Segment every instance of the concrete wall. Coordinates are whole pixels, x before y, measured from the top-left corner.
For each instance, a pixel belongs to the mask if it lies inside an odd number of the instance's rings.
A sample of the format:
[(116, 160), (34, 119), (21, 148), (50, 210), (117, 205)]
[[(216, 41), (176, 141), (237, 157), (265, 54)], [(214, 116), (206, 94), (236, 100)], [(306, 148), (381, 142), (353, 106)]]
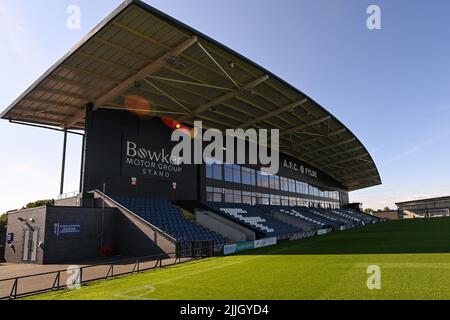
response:
[[(147, 256), (166, 253), (172, 253), (176, 251), (176, 245), (175, 241), (157, 230), (151, 225), (121, 206), (116, 206), (116, 203), (105, 197), (105, 206), (117, 208), (118, 212), (117, 225), (117, 245), (118, 251), (128, 256)], [(100, 194), (96, 194), (95, 205), (101, 207), (103, 199), (100, 196)]]
[[(79, 261), (101, 257), (101, 247), (109, 246), (117, 252), (116, 237), (116, 229), (117, 211), (112, 208), (105, 208), (103, 216), (101, 208), (60, 207), (48, 207), (47, 211), (45, 229), (44, 264), (61, 263), (75, 261)], [(66, 224), (80, 224), (80, 233), (71, 235), (56, 235), (53, 229), (55, 223)], [(102, 215), (103, 217), (103, 238), (102, 235)]]
[(276, 219), (286, 223), (290, 224), (299, 228), (304, 231), (310, 231), (314, 230), (314, 226), (313, 225), (299, 219), (298, 218), (277, 212), (273, 212), (273, 217)]
[(198, 211), (195, 213), (196, 221), (197, 223), (233, 241), (238, 242), (255, 240), (255, 232), (238, 224), (234, 222), (224, 218), (219, 215), (208, 211)]
[[(4, 257), (6, 262), (15, 263), (21, 263), (23, 258), (24, 236), (24, 232), (25, 222), (19, 221), (18, 218), (21, 218), (27, 221), (32, 218), (36, 221), (31, 224), (35, 227), (39, 228), (38, 241), (44, 242), (45, 238), (46, 207), (40, 207), (36, 208), (18, 211), (8, 214), (8, 218), (7, 233), (13, 233), (14, 237), (13, 246), (6, 245)], [(44, 257), (44, 253), (43, 249), (39, 248), (37, 250), (37, 259), (35, 263), (42, 264)]]
[(78, 197), (76, 196), (74, 197), (72, 197), (63, 199), (59, 199), (55, 200), (55, 206), (70, 206), (72, 207), (77, 206), (79, 205), (78, 201)]
[[(19, 211), (10, 214), (7, 232), (14, 233), (14, 247), (5, 246), (5, 261), (13, 263), (21, 263), (23, 255), (25, 222), (19, 221), (18, 217), (27, 221), (32, 217), (35, 221), (32, 225), (39, 229), (38, 242), (43, 242), (43, 247), (37, 249), (37, 260), (33, 263), (42, 264), (77, 263), (102, 256), (102, 247), (108, 246), (112, 248), (114, 253), (129, 257), (146, 256), (172, 253), (176, 252), (176, 241), (171, 240), (168, 236), (160, 232), (140, 218), (123, 208), (115, 207), (105, 200), (105, 208), (73, 207), (64, 206), (44, 207)], [(79, 225), (79, 232), (69, 233), (56, 233), (55, 224)]]

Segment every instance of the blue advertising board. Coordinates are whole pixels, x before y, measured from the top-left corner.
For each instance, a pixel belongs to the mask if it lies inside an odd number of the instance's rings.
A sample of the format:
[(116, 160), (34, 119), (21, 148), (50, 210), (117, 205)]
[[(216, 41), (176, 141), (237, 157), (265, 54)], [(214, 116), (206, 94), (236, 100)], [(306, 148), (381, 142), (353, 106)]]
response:
[(80, 234), (80, 224), (78, 223), (70, 223), (72, 224), (64, 223), (54, 223), (53, 226), (53, 231), (54, 235), (58, 236), (65, 235), (76, 235)]

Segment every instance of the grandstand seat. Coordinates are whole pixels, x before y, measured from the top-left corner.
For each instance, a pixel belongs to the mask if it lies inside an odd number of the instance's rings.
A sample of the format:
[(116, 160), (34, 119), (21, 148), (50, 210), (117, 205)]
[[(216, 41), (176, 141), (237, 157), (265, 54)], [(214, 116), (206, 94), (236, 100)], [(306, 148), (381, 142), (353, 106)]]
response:
[(271, 217), (261, 210), (253, 206), (246, 204), (224, 203), (208, 202), (204, 204), (211, 210), (227, 218), (247, 227), (252, 230), (266, 237), (276, 237), (280, 238), (288, 235), (302, 232), (302, 230), (294, 226), (277, 220)]
[(379, 222), (379, 220), (377, 217), (368, 215), (364, 213), (353, 210), (336, 209), (335, 211), (339, 212), (342, 214), (348, 215), (354, 217), (354, 218), (359, 220), (362, 225), (374, 223)]
[(275, 211), (284, 214), (294, 217), (300, 220), (310, 226), (314, 229), (321, 229), (329, 227), (326, 221), (322, 221), (308, 214), (301, 213), (296, 207), (265, 205), (258, 206), (265, 211), (271, 213)]
[(180, 242), (187, 241), (212, 241), (216, 245), (224, 244), (228, 242), (224, 237), (205, 228), (185, 218), (180, 208), (176, 206), (168, 200), (162, 199), (135, 197), (124, 197), (116, 196), (114, 199), (140, 217), (168, 234)]

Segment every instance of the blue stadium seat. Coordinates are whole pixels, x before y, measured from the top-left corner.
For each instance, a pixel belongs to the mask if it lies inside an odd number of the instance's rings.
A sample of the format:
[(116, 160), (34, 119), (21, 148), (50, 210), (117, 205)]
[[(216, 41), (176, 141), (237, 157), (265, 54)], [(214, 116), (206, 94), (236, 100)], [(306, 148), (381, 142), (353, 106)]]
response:
[(266, 237), (275, 237), (279, 238), (293, 234), (301, 233), (303, 230), (291, 225), (272, 218), (263, 211), (253, 206), (246, 204), (224, 203), (208, 202), (204, 204), (211, 210), (227, 218), (247, 227), (252, 230)]
[(181, 210), (168, 200), (164, 199), (137, 197), (123, 197), (117, 196), (113, 198), (121, 204), (145, 220), (149, 222), (179, 241), (212, 241), (216, 245), (226, 244), (228, 242), (224, 237), (205, 228), (185, 218)]
[(305, 224), (311, 226), (312, 228), (317, 230), (331, 227), (328, 220), (324, 220), (318, 217), (316, 217), (308, 213), (302, 212), (301, 208), (291, 207), (287, 206), (267, 205), (259, 205), (259, 209), (260, 208), (267, 212), (271, 213), (276, 212), (294, 217), (300, 220)]

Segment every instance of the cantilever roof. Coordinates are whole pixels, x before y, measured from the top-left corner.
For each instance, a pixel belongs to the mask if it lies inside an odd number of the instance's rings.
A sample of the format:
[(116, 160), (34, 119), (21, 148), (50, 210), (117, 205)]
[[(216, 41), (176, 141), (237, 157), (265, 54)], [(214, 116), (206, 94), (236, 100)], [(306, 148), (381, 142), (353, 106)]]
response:
[(367, 150), (354, 134), (324, 108), (300, 91), (260, 66), (203, 34), (140, 1), (128, 0), (123, 3), (43, 75), (1, 114), (1, 118), (75, 129), (84, 129), (84, 112), (86, 103), (93, 103), (94, 108), (125, 108), (125, 97), (135, 95), (148, 99), (154, 107), (154, 115), (171, 117), (189, 124), (195, 119), (203, 120), (204, 127), (225, 128), (279, 128), (281, 151), (310, 163), (333, 177), (350, 191), (380, 184), (381, 180), (375, 164)]

